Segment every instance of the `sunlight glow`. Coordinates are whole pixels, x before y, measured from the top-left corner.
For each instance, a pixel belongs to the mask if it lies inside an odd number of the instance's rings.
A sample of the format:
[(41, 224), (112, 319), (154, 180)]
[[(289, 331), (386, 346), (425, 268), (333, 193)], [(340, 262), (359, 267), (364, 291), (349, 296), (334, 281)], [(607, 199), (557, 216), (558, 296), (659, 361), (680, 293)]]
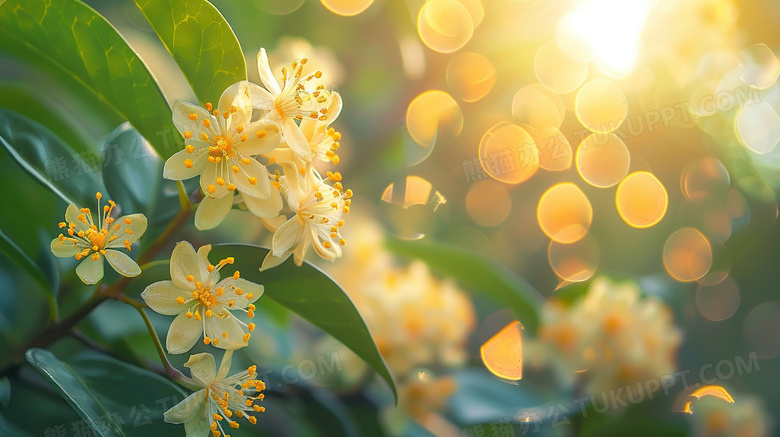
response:
[(645, 19), (650, 9), (649, 0), (581, 0), (579, 7), (562, 18), (558, 24), (557, 33), (557, 41), (562, 50), (576, 59), (583, 61), (596, 60), (605, 73), (613, 77), (622, 77), (631, 72), (638, 57), (638, 47)]

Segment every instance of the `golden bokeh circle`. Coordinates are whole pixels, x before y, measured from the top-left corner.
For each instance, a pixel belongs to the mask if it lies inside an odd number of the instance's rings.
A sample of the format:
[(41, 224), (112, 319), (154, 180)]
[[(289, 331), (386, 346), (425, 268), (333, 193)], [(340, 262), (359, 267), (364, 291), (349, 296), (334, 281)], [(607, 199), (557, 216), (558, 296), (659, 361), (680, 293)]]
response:
[(375, 0), (320, 0), (320, 1), (324, 7), (335, 14), (343, 16), (355, 16), (365, 11)]
[(543, 85), (552, 91), (561, 94), (565, 94), (573, 91), (579, 87), (587, 77), (589, 64), (572, 59), (561, 50), (553, 39), (544, 44), (537, 50), (534, 61), (534, 70), (538, 81)]
[(486, 96), (492, 89), (496, 81), (495, 69), (492, 63), (484, 56), (478, 53), (470, 52), (464, 52), (453, 57), (448, 65), (446, 74), (447, 82), (455, 94), (463, 100), (467, 102), (474, 102), (479, 100)]
[(542, 230), (551, 240), (564, 244), (575, 243), (584, 237), (589, 231), (593, 216), (593, 210), (589, 200), (579, 187), (572, 183), (565, 182), (554, 185), (542, 194), (537, 206), (537, 220)]
[(708, 239), (697, 228), (687, 227), (675, 231), (666, 241), (663, 251), (663, 264), (669, 275), (681, 282), (692, 282), (704, 277), (710, 270), (713, 260), (712, 248)]
[(417, 24), (418, 35), (424, 44), (432, 50), (443, 53), (452, 53), (463, 47), (471, 38), (475, 27), (471, 13), (464, 5), (456, 0), (428, 0), (421, 8), (418, 15)]
[(650, 228), (662, 220), (668, 208), (668, 194), (664, 186), (651, 172), (639, 171), (630, 174), (621, 181), (616, 191), (616, 207), (621, 218), (630, 226), (636, 228)]
[(617, 84), (607, 79), (594, 79), (583, 85), (577, 94), (575, 105), (576, 114), (582, 125), (594, 132), (603, 133), (613, 132), (622, 125), (628, 113), (628, 106), (626, 96)]
[(631, 159), (630, 154), (626, 146), (620, 138), (613, 134), (594, 134), (587, 137), (579, 146), (576, 153), (576, 164), (578, 172), (584, 180), (595, 187), (604, 188), (610, 187), (620, 182), (628, 174)]
[(415, 97), (407, 107), (406, 118), (406, 127), (413, 140), (418, 144), (424, 147), (429, 147), (433, 146), (442, 128), (457, 136), (461, 132), (463, 125), (463, 116), (458, 104), (448, 93), (438, 90), (428, 90)]
[(528, 132), (518, 125), (507, 122), (502, 122), (495, 125), (486, 132), (481, 139), (479, 149), (479, 159), (482, 166), (489, 176), (499, 181), (510, 184), (518, 184), (530, 179), (539, 169), (539, 156), (537, 147), (534, 140)]

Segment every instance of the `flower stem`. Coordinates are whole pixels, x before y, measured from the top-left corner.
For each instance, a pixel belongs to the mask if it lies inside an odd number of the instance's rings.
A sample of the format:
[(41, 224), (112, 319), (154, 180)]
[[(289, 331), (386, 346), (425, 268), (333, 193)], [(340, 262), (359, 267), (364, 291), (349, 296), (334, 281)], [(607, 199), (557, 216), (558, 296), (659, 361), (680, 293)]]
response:
[(150, 320), (144, 310), (147, 306), (140, 302), (130, 298), (120, 293), (113, 297), (113, 298), (121, 302), (131, 305), (141, 316), (148, 330), (166, 372), (171, 379), (177, 381), (185, 378), (183, 374), (171, 365), (163, 349), (162, 345)]
[(167, 259), (164, 259), (160, 260), (154, 261), (141, 265), (140, 267), (142, 271), (144, 271), (150, 268), (156, 267), (162, 265), (169, 265), (170, 261)]

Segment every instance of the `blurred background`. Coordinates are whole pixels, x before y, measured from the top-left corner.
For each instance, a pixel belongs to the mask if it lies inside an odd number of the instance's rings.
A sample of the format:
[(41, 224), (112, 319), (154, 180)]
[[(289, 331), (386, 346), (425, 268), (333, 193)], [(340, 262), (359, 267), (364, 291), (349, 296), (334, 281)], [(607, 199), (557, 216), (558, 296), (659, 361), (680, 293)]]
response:
[[(345, 232), (346, 256), (332, 264), (321, 265), (354, 299), (400, 387), (400, 406), (393, 410), (389, 392), (341, 345), (281, 309), (260, 304), (259, 340), (243, 353), (284, 383), (263, 417), (268, 435), (390, 434), (483, 435), (778, 435), (772, 419), (780, 414), (776, 376), (780, 368), (779, 245), (777, 191), (780, 186), (780, 97), (777, 23), (780, 4), (773, 1), (673, 0), (212, 0), (234, 29), (244, 51), (250, 80), (258, 82), (256, 53), (266, 47), (274, 71), (296, 58), (309, 57), (343, 97), (344, 109), (334, 126), (342, 134), (339, 170), (356, 196)], [(69, 125), (73, 141), (95, 150), (122, 121), (111, 117), (96, 102), (11, 57), (1, 57), (0, 106), (45, 120), (50, 112)], [(421, 247), (453, 248), (523, 277), (544, 300), (540, 328), (531, 333), (505, 303), (486, 296), (434, 262), (410, 261)], [(50, 238), (65, 206), (29, 179), (3, 151), (0, 179), (11, 197), (0, 219), (0, 227), (36, 260), (45, 258), (37, 248)], [(86, 2), (106, 17), (147, 62), (169, 100), (196, 100), (190, 87), (134, 3), (91, 0)], [(133, 310), (109, 302), (90, 316), (89, 336), (128, 357), (156, 360), (156, 354)], [(39, 295), (21, 291), (36, 285), (16, 272), (7, 258), (2, 265), (3, 291), (0, 295), (0, 325), (8, 348), (38, 329)], [(192, 229), (180, 236), (195, 244), (241, 241), (268, 246), (270, 235), (251, 214), (233, 212), (219, 229), (201, 234)], [(600, 409), (601, 395), (630, 384), (661, 380), (674, 374), (675, 387), (647, 390), (641, 401)], [(87, 295), (77, 283), (66, 283), (60, 299), (65, 310)], [(596, 395), (595, 405), (570, 402)], [(688, 398), (698, 387), (711, 389)], [(161, 317), (158, 332), (168, 329)]]

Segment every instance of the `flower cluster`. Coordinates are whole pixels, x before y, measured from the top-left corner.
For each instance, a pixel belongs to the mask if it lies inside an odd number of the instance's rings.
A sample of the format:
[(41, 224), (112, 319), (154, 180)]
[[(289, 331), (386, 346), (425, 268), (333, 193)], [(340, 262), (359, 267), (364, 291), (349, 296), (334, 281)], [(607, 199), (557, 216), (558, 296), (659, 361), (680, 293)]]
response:
[[(344, 215), (349, 212), (352, 192), (343, 188), (340, 173), (328, 171), (324, 178), (315, 167), (316, 162), (339, 163), (337, 152), (341, 135), (330, 126), (340, 113), (342, 104), (339, 93), (326, 90), (321, 70), (309, 70), (308, 59), (302, 58), (280, 70), (280, 76), (276, 77), (269, 64), (265, 50), (261, 48), (257, 60), (263, 87), (245, 80), (226, 88), (216, 107), (207, 102), (205, 108), (181, 101), (175, 102), (173, 114), (174, 124), (185, 139), (185, 148), (169, 158), (164, 167), (164, 177), (173, 180), (182, 180), (199, 177), (204, 197), (196, 212), (194, 225), (201, 230), (213, 228), (220, 224), (234, 205), (247, 209), (275, 231), (271, 251), (263, 264), (264, 269), (277, 265), (293, 254), (296, 265), (301, 265), (309, 245), (324, 259), (333, 260), (341, 255), (341, 246), (346, 244), (340, 233)], [(288, 219), (283, 214), (283, 196), (293, 216)]]
[(634, 283), (616, 284), (603, 277), (595, 279), (586, 296), (568, 308), (554, 302), (547, 306), (539, 333), (540, 343), (529, 345), (530, 364), (535, 365), (549, 360), (567, 365), (566, 373), (573, 376), (574, 372), (586, 371), (581, 375), (587, 378), (589, 393), (597, 393), (625, 386), (640, 381), (671, 373), (675, 370), (676, 353), (681, 341), (681, 333), (672, 323), (672, 315), (662, 302), (652, 297), (640, 299), (640, 291)]
[(112, 268), (123, 276), (132, 277), (139, 275), (141, 270), (134, 260), (118, 249), (123, 248), (131, 252), (131, 246), (143, 235), (147, 227), (147, 218), (142, 214), (133, 214), (116, 218), (111, 216), (117, 204), (110, 200), (103, 207), (101, 212), (100, 202), (102, 195), (99, 191), (95, 196), (97, 200), (98, 220), (95, 221), (90, 208), (79, 208), (72, 204), (67, 207), (64, 222), (59, 223), (59, 229), (67, 229), (51, 242), (51, 250), (54, 255), (61, 258), (73, 257), (80, 262), (76, 269), (76, 273), (85, 284), (96, 284), (104, 275), (103, 257), (107, 260)]
[(693, 404), (693, 413), (690, 417), (692, 428), (690, 435), (697, 437), (757, 437), (766, 436), (771, 434), (772, 423), (760, 398), (749, 396), (739, 396), (733, 404), (711, 396), (704, 396)]

